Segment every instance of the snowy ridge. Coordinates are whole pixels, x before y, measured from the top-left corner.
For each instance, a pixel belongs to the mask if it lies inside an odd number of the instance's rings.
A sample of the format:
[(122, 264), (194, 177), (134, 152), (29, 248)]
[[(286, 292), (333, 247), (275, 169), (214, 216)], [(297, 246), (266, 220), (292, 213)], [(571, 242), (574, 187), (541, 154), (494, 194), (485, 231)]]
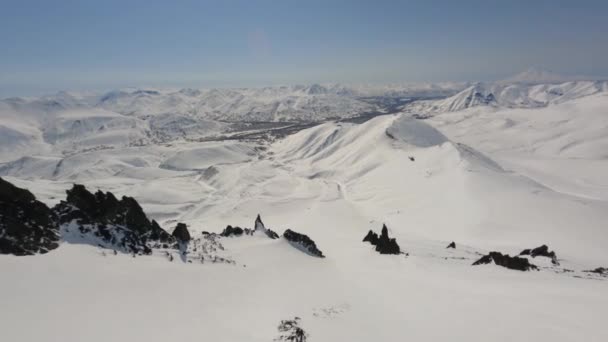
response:
[(556, 84), (495, 83), (491, 84), (478, 83), (453, 96), (443, 99), (437, 100), (419, 101), (406, 105), (403, 110), (410, 113), (433, 114), (458, 111), (479, 106), (485, 106), (497, 108), (535, 108), (567, 102), (575, 99), (608, 91), (608, 81), (575, 81)]
[(568, 82), (573, 81), (589, 80), (589, 78), (573, 76), (565, 76), (543, 68), (536, 67), (532, 67), (517, 74), (500, 81), (498, 82), (501, 83), (510, 84), (514, 83), (525, 84), (555, 84)]

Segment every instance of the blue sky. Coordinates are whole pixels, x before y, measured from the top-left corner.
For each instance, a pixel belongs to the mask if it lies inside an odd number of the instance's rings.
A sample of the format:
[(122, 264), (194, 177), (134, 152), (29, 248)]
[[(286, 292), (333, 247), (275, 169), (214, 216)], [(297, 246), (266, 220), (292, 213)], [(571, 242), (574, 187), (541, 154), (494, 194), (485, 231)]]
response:
[(462, 80), (492, 80), (536, 65), (567, 74), (608, 75), (608, 1), (517, 1), (432, 1), (314, 1), (182, 1), (136, 0), (72, 1), (0, 1), (0, 94), (46, 92), (62, 89), (102, 89), (129, 86), (245, 86), (321, 82), (379, 82)]

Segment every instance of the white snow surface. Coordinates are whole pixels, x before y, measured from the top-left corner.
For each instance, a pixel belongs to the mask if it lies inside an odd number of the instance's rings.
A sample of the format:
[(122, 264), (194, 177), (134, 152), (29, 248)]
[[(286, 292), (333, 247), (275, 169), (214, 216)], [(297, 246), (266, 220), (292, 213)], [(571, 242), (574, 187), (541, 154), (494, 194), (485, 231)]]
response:
[[(0, 176), (31, 191), (46, 204), (55, 205), (75, 181), (93, 190), (102, 190), (135, 197), (149, 216), (169, 230), (179, 221), (187, 223), (194, 237), (205, 231), (220, 232), (227, 224), (251, 228), (258, 212), (267, 227), (281, 234), (287, 228), (310, 236), (327, 258), (313, 258), (290, 246), (284, 239), (272, 240), (262, 235), (220, 239), (233, 264), (169, 262), (160, 252), (147, 256), (114, 255), (94, 246), (66, 243), (48, 254), (26, 257), (0, 255), (0, 319), (3, 337), (12, 341), (122, 341), (145, 340), (273, 341), (280, 321), (298, 316), (311, 341), (514, 341), (608, 341), (608, 330), (602, 328), (608, 311), (608, 280), (582, 271), (608, 265), (608, 183), (605, 176), (608, 170), (608, 97), (593, 84), (558, 85), (586, 95), (551, 101), (543, 97), (555, 85), (539, 85), (525, 89), (525, 99), (534, 98), (544, 105), (518, 109), (502, 104), (467, 108), (444, 106), (429, 120), (413, 120), (408, 113), (379, 116), (362, 124), (326, 122), (274, 142), (203, 141), (181, 140), (160, 143), (148, 136), (150, 120), (137, 113), (127, 113), (132, 95), (115, 93), (102, 108), (85, 105), (78, 111), (58, 110), (41, 100), (9, 106), (0, 122), (3, 162), (0, 166)], [(541, 271), (519, 272), (493, 265), (471, 266), (481, 255), (494, 249), (512, 255), (545, 243), (559, 255), (560, 267), (532, 258)], [(407, 255), (381, 255), (361, 241), (369, 229), (379, 232), (384, 222)], [(236, 94), (185, 90), (174, 96), (197, 97), (207, 93), (209, 106), (223, 109)], [(154, 93), (142, 93), (136, 108), (159, 108)], [(46, 108), (46, 116), (19, 114), (34, 106)], [(177, 133), (182, 120), (163, 116), (158, 128), (173, 122)], [(198, 116), (178, 114), (196, 128)], [(327, 91), (328, 87), (299, 89), (307, 94)], [(87, 102), (67, 95), (63, 102)], [(444, 248), (452, 240), (458, 245), (455, 250)], [(147, 112), (156, 117), (168, 114)]]
[(538, 108), (561, 103), (596, 94), (608, 92), (608, 81), (570, 81), (556, 84), (550, 83), (506, 83), (502, 82), (492, 83), (477, 83), (452, 96), (437, 100), (431, 100), (417, 101), (404, 106), (404, 112), (422, 114), (433, 114), (458, 111), (479, 106), (485, 106), (497, 108)]

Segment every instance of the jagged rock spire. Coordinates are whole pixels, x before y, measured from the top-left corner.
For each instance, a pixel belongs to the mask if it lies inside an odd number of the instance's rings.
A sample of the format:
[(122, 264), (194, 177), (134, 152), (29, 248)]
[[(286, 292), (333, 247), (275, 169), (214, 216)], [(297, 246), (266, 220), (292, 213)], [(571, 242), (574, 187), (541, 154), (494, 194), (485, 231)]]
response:
[(279, 235), (275, 232), (270, 229), (266, 228), (264, 224), (261, 219), (260, 215), (258, 213), (254, 226), (254, 232), (262, 232), (272, 239), (278, 239)]

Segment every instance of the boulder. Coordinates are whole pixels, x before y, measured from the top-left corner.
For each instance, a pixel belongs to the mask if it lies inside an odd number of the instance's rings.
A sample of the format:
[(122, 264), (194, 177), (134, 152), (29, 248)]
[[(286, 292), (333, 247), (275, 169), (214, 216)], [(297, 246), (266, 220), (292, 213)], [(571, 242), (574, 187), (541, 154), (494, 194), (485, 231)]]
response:
[(541, 256), (550, 258), (552, 263), (555, 265), (559, 265), (559, 263), (557, 259), (557, 257), (554, 251), (549, 251), (549, 249), (547, 245), (543, 245), (536, 248), (523, 250), (519, 255), (528, 255), (534, 258), (538, 256)]
[(501, 252), (492, 251), (475, 262), (471, 265), (477, 265), (488, 264), (492, 262), (497, 265), (511, 269), (522, 271), (535, 270), (538, 268), (536, 266), (530, 263), (528, 259), (524, 258), (516, 257), (512, 257), (508, 255), (500, 253)]
[(305, 342), (307, 341), (308, 334), (299, 326), (300, 322), (300, 317), (296, 317), (291, 320), (282, 320), (278, 328), (280, 335), (273, 340), (276, 341), (302, 342)]
[(266, 228), (264, 224), (261, 219), (259, 213), (254, 224), (254, 232), (261, 232), (263, 233), (267, 236), (272, 239), (278, 239), (279, 235), (275, 232), (270, 229)]
[(400, 248), (395, 239), (388, 236), (388, 230), (385, 224), (383, 227), (380, 236), (371, 230), (367, 234), (364, 238), (362, 242), (368, 242), (373, 245), (376, 246), (375, 250), (381, 254), (401, 254)]
[(456, 247), (456, 245), (454, 241), (453, 241), (445, 248), (450, 248), (455, 249)]
[(288, 229), (283, 233), (283, 237), (291, 243), (294, 246), (310, 255), (317, 257), (323, 258), (325, 257), (321, 251), (317, 247), (314, 241), (307, 236), (307, 235), (295, 232), (289, 229)]
[(371, 230), (369, 230), (369, 231), (365, 237), (364, 236), (363, 242), (368, 242), (374, 246), (378, 244), (378, 235)]
[(400, 248), (395, 239), (388, 236), (388, 228), (384, 224), (376, 246), (376, 251), (382, 254), (401, 254)]
[(601, 275), (608, 275), (608, 268), (600, 267), (597, 268), (592, 270), (586, 270), (585, 272), (591, 273), (595, 273)]
[(235, 236), (240, 236), (250, 230), (248, 228), (244, 229), (240, 227), (236, 226), (237, 227), (231, 227), (233, 226), (229, 225), (220, 233), (220, 236), (224, 237)]
[(59, 246), (59, 223), (56, 215), (43, 203), (37, 200), (33, 194), (27, 190), (19, 188), (0, 178), (0, 254), (11, 254), (20, 256), (46, 253)]
[(190, 241), (191, 237), (186, 224), (182, 223), (178, 223), (172, 234), (172, 236), (178, 240), (179, 242), (186, 243)]

